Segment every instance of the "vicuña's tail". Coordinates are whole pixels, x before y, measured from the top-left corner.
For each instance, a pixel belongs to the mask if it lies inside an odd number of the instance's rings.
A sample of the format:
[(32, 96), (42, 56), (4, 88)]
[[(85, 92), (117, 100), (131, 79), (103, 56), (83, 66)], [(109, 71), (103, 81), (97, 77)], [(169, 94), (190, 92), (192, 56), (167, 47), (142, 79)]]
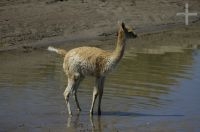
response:
[(53, 48), (55, 47), (49, 46), (47, 50), (52, 52), (56, 52), (56, 53), (61, 55), (64, 56), (66, 55), (67, 51), (63, 49)]

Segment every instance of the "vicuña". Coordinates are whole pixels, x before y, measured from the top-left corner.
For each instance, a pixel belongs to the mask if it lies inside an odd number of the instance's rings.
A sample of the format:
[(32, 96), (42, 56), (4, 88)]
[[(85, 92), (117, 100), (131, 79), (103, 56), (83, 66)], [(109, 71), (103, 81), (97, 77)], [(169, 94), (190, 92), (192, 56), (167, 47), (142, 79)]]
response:
[(115, 68), (123, 56), (125, 48), (127, 38), (134, 38), (138, 36), (133, 32), (133, 30), (128, 29), (123, 22), (118, 22), (119, 28), (117, 36), (117, 41), (115, 49), (111, 52), (103, 50), (98, 48), (92, 47), (80, 47), (67, 51), (63, 49), (58, 49), (50, 46), (48, 49), (50, 51), (56, 52), (64, 57), (64, 61), (63, 65), (64, 71), (66, 74), (68, 78), (68, 84), (63, 94), (67, 104), (69, 114), (72, 115), (71, 109), (70, 107), (69, 98), (71, 93), (74, 95), (75, 101), (79, 111), (81, 111), (81, 110), (77, 97), (77, 90), (82, 80), (88, 75), (95, 76), (96, 80), (93, 92), (92, 104), (91, 105), (90, 114), (93, 115), (93, 110), (95, 102), (97, 97), (99, 97), (98, 104), (98, 115), (101, 115), (101, 101), (103, 93), (104, 86), (104, 82), (107, 75), (114, 68)]

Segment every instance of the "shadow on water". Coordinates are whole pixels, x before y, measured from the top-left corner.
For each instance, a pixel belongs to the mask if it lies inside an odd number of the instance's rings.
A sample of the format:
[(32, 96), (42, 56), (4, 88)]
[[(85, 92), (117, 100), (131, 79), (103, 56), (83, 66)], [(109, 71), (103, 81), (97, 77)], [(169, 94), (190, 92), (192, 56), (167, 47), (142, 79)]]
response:
[[(169, 116), (167, 117), (172, 117), (185, 116), (181, 114), (180, 115), (178, 114), (149, 114), (141, 113), (129, 112), (115, 111), (103, 111), (101, 116), (120, 116), (118, 117), (122, 116), (135, 117), (141, 116), (145, 116), (160, 117), (158, 116), (163, 117)], [(93, 114), (96, 115), (97, 115), (97, 113)]]

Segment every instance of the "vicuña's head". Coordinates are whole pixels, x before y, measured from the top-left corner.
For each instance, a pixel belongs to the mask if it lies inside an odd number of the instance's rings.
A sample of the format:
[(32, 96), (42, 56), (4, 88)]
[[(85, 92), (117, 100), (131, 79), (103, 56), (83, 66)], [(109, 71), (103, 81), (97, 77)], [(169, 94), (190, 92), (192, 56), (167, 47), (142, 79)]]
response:
[(117, 34), (119, 39), (123, 40), (131, 38), (136, 38), (137, 36), (137, 35), (133, 30), (131, 27), (125, 26), (124, 22), (118, 22), (119, 28), (118, 34)]

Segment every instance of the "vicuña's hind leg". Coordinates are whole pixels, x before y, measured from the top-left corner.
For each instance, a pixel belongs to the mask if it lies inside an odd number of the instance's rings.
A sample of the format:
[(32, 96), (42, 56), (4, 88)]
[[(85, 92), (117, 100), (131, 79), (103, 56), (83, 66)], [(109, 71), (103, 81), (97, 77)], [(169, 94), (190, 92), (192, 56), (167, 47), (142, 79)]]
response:
[(68, 110), (69, 115), (72, 115), (71, 108), (70, 107), (69, 98), (71, 90), (74, 89), (75, 84), (75, 80), (70, 78), (68, 78), (68, 85), (63, 94), (64, 94), (64, 98), (65, 98)]
[(75, 82), (75, 86), (72, 92), (73, 92), (73, 96), (77, 106), (78, 110), (81, 111), (81, 110), (78, 100), (77, 95), (77, 91), (81, 81), (84, 79), (80, 77), (81, 78), (77, 78)]

